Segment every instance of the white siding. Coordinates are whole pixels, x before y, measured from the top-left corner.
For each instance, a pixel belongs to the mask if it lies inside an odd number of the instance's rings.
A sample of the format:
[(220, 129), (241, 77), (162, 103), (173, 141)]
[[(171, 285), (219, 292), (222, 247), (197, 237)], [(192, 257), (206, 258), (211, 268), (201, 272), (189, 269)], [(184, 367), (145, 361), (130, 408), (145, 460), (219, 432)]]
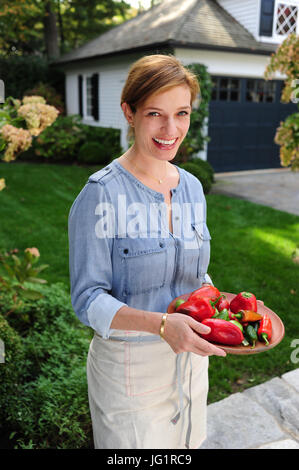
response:
[(125, 82), (129, 67), (133, 61), (114, 59), (110, 59), (99, 65), (94, 60), (93, 64), (90, 62), (84, 65), (70, 65), (65, 68), (66, 78), (66, 92), (67, 114), (79, 114), (78, 83), (78, 75), (83, 75), (83, 98), (84, 104), (83, 108), (85, 111), (85, 81), (86, 77), (95, 73), (99, 73), (99, 121), (94, 121), (93, 117), (83, 119), (83, 123), (96, 126), (116, 128), (121, 130), (121, 144), (123, 148), (127, 148), (126, 136), (128, 127), (122, 111), (120, 105), (121, 92)]
[[(270, 59), (270, 56), (255, 54), (236, 53), (232, 52), (220, 51), (185, 49), (180, 48), (175, 50), (176, 57), (186, 65), (194, 62), (201, 63), (207, 66), (208, 72), (213, 75), (220, 75), (244, 77), (264, 78), (265, 69)], [(283, 78), (278, 72), (274, 78), (278, 79)]]
[(66, 103), (66, 111), (67, 115), (77, 114), (79, 113), (79, 109), (78, 86), (78, 77), (77, 75), (73, 73), (68, 73), (70, 74), (67, 74), (65, 79)]
[(220, 6), (221, 6), (226, 10), (241, 24), (256, 38), (258, 38), (259, 32), (260, 5), (260, 0), (217, 0)]

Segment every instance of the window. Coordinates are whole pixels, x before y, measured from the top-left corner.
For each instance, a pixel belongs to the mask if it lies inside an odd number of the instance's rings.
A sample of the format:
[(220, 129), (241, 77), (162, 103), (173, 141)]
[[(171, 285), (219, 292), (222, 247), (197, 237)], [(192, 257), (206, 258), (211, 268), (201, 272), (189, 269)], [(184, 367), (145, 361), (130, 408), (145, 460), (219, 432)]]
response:
[(271, 81), (267, 81), (260, 79), (247, 79), (246, 88), (246, 102), (253, 102), (257, 103), (261, 102), (266, 103), (270, 103), (275, 102), (276, 82)]
[(212, 80), (213, 81), (212, 100), (216, 101), (240, 101), (240, 79), (236, 78), (220, 77), (213, 77)]
[(297, 25), (298, 10), (298, 6), (286, 3), (279, 2), (276, 6), (275, 25), (275, 34), (280, 35), (286, 35), (296, 31)]
[(299, 22), (298, 18), (299, 14), (299, 0), (261, 0), (260, 21), (260, 28), (259, 33), (260, 37), (268, 37), (271, 42), (282, 42), (287, 35), (293, 33), (299, 33)]
[(92, 119), (99, 121), (99, 73), (94, 73), (91, 75), (78, 75), (78, 107), (79, 113), (83, 118)]

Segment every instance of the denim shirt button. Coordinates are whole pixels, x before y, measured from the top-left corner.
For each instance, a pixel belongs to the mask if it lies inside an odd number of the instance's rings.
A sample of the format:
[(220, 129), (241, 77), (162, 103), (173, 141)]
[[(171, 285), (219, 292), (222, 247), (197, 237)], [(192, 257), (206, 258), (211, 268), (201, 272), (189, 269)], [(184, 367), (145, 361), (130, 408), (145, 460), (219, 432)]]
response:
[(124, 254), (128, 254), (129, 250), (127, 249), (125, 249), (123, 250)]
[(161, 248), (164, 248), (165, 244), (162, 242), (159, 243), (159, 244)]

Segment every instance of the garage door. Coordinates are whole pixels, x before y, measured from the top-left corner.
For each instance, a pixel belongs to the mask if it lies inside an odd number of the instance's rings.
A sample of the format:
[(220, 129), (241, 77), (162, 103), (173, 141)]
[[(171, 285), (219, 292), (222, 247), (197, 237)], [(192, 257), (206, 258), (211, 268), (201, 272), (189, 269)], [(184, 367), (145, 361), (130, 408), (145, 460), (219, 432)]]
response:
[(262, 79), (214, 76), (212, 98), (210, 104), (209, 127), (209, 136), (211, 140), (208, 144), (208, 160), (216, 172), (255, 169), (262, 169), (280, 167), (279, 146), (273, 142), (278, 124), (289, 115), (297, 110), (297, 106), (292, 103), (283, 105), (280, 101), (283, 84), (281, 80), (266, 81)]

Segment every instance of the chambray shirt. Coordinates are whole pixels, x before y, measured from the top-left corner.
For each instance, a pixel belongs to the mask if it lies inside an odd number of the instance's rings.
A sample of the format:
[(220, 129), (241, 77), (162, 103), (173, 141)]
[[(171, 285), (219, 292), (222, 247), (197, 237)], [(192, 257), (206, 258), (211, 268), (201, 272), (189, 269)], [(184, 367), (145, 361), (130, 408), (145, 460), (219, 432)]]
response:
[(123, 305), (149, 311), (166, 312), (169, 304), (174, 298), (199, 288), (203, 282), (212, 282), (207, 272), (210, 255), (210, 236), (206, 221), (206, 203), (201, 183), (192, 174), (177, 166), (180, 177), (178, 187), (171, 189), (172, 218), (173, 232), (169, 231), (168, 217), (163, 194), (146, 186), (120, 164), (116, 159), (107, 166), (91, 175), (71, 206), (68, 221), (69, 249), (69, 262), (72, 306), (79, 320), (106, 339), (118, 330), (109, 328), (114, 316)]

